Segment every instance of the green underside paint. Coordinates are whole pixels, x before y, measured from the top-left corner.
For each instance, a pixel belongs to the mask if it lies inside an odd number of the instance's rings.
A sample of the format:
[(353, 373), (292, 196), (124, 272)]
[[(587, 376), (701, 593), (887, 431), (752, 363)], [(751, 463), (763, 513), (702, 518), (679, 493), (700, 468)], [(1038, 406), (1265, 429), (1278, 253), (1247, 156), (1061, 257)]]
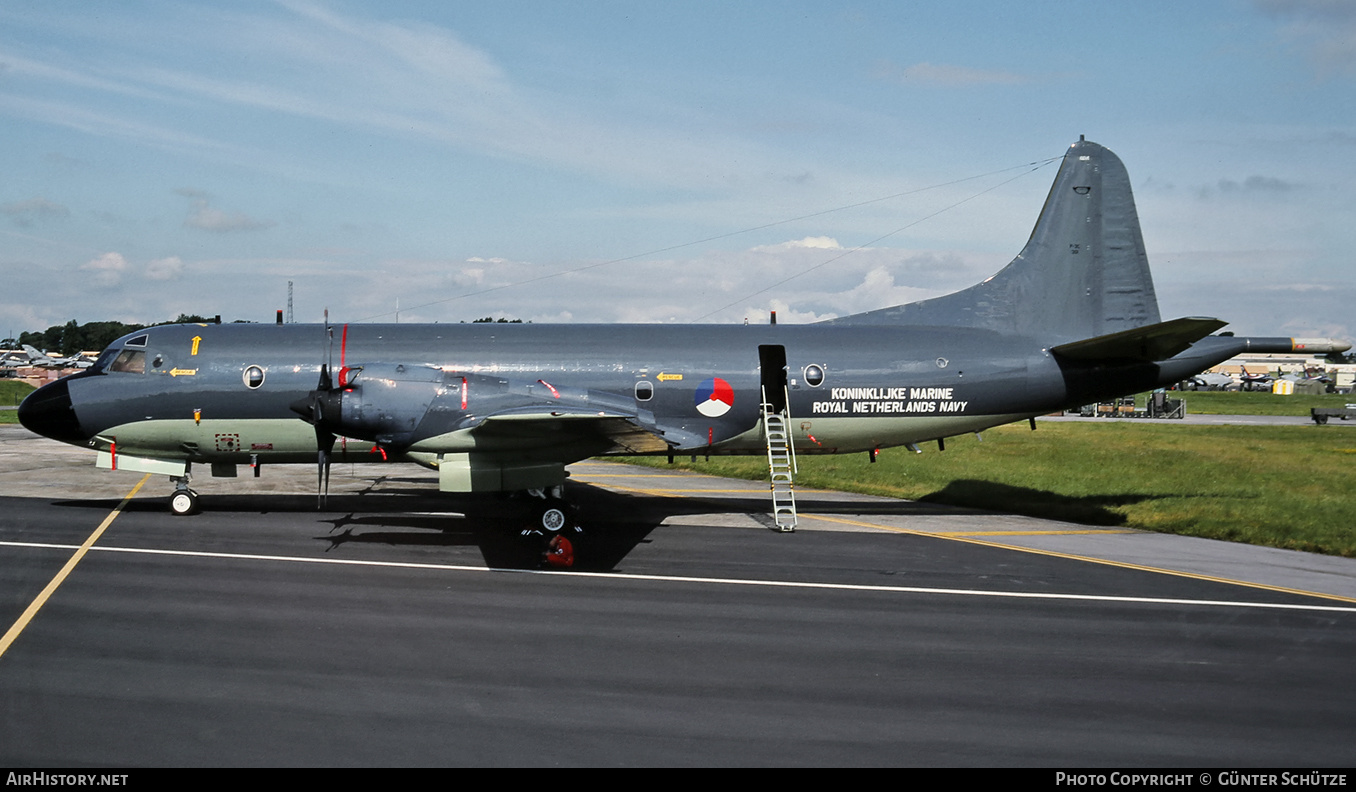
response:
[[(300, 420), (248, 419), (194, 421), (177, 419), (140, 421), (113, 427), (90, 443), (100, 453), (98, 465), (110, 468), (115, 443), (118, 468), (181, 476), (184, 462), (207, 464), (315, 464), (317, 453), (315, 430)], [(422, 440), (408, 453), (382, 457), (372, 442), (338, 439), (331, 461), (349, 463), (406, 461), (437, 469), (444, 458), (457, 460), (455, 465), (440, 476), (440, 488), (449, 491), (473, 491), (548, 486), (563, 482), (563, 466), (591, 455), (587, 449), (561, 446), (524, 455), (519, 440), (510, 447), (494, 448), (468, 430)], [(908, 444), (979, 431), (1029, 417), (1024, 415), (920, 417), (841, 417), (791, 418), (790, 424), (797, 453), (848, 453)], [(760, 426), (710, 448), (710, 453), (728, 455), (763, 455), (767, 449)]]

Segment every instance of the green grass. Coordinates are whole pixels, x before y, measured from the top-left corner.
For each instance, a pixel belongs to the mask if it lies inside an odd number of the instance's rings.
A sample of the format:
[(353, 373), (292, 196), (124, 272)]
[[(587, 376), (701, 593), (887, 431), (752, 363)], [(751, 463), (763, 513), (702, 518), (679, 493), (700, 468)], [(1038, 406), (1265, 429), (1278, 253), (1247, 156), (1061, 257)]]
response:
[[(19, 380), (0, 380), (0, 405), (18, 405), (26, 395), (32, 392), (34, 388)], [(16, 410), (0, 410), (0, 424), (12, 424), (17, 423)]]
[[(900, 448), (882, 451), (876, 464), (869, 464), (865, 453), (844, 457), (800, 457), (799, 487), (843, 490), (1022, 514), (1087, 524), (1119, 526), (1356, 557), (1356, 500), (1350, 489), (1352, 467), (1356, 464), (1356, 433), (1337, 427), (1194, 426), (1110, 421), (1103, 423), (1043, 423), (1035, 433), (1024, 424), (987, 430), (982, 443), (971, 436), (951, 438), (944, 453), (930, 443), (921, 455)], [(714, 474), (764, 480), (768, 474), (763, 458), (712, 458), (711, 462), (681, 463), (681, 467)], [(664, 466), (663, 459), (643, 462)]]
[[(1279, 395), (1263, 392), (1188, 391), (1170, 394), (1174, 398), (1184, 398), (1188, 414), (1222, 414), (1245, 415), (1308, 416), (1313, 407), (1339, 408), (1348, 403), (1356, 403), (1356, 395), (1346, 394), (1299, 395)], [(1140, 405), (1145, 404), (1145, 395), (1136, 398)]]

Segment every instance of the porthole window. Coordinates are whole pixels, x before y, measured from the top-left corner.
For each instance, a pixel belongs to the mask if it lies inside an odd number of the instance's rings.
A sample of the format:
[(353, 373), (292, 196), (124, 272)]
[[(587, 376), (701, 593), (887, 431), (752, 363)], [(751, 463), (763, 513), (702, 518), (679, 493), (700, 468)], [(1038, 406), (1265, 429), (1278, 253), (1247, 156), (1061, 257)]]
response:
[(159, 369), (163, 364), (164, 360), (162, 355), (156, 355), (152, 362), (153, 368)]
[(244, 371), (243, 376), (243, 380), (247, 387), (251, 389), (257, 389), (263, 384), (265, 377), (265, 372), (260, 366), (249, 366)]
[(648, 401), (652, 399), (654, 391), (652, 383), (646, 380), (636, 381), (634, 392), (637, 401)]
[(803, 369), (805, 383), (812, 387), (816, 387), (822, 384), (825, 377), (825, 373), (823, 367), (817, 364), (810, 364)]

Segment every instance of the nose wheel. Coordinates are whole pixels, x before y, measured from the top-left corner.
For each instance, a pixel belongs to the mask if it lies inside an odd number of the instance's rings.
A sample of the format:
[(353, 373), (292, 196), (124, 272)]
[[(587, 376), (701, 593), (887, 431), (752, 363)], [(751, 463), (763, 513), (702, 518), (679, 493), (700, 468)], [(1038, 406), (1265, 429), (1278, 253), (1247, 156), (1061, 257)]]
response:
[(169, 498), (169, 505), (171, 513), (177, 516), (185, 516), (195, 514), (199, 511), (199, 498), (198, 493), (187, 486), (187, 480), (175, 478), (176, 490)]

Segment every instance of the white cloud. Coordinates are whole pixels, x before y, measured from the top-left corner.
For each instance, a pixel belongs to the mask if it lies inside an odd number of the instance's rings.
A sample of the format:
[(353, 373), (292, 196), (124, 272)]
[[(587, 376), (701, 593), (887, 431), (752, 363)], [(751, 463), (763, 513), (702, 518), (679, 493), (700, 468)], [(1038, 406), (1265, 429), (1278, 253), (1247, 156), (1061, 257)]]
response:
[(1256, 280), (1215, 279), (1208, 281), (1156, 283), (1160, 305), (1164, 316), (1196, 315), (1215, 316), (1230, 323), (1226, 329), (1242, 336), (1329, 337), (1356, 342), (1356, 324), (1349, 319), (1349, 307), (1356, 299), (1356, 287), (1346, 283), (1272, 283)]
[(194, 228), (219, 233), (228, 233), (261, 230), (269, 228), (276, 224), (271, 221), (257, 220), (245, 214), (226, 212), (212, 206), (209, 199), (205, 194), (192, 190), (185, 189), (177, 191), (182, 195), (191, 198), (190, 212), (184, 222), (185, 227)]
[(151, 280), (168, 280), (177, 279), (182, 273), (185, 267), (182, 261), (177, 255), (165, 258), (152, 260), (147, 265), (144, 276)]
[(102, 286), (109, 286), (116, 285), (121, 280), (122, 274), (127, 268), (127, 263), (124, 257), (116, 252), (109, 252), (96, 257), (80, 267), (80, 270), (92, 273), (95, 282)]
[[(887, 248), (869, 248), (847, 251), (831, 237), (811, 237), (736, 251), (711, 251), (686, 258), (573, 263), (555, 266), (496, 257), (467, 259), (481, 266), (466, 268), (439, 261), (388, 260), (372, 270), (355, 274), (346, 293), (361, 296), (364, 308), (353, 313), (354, 320), (388, 321), (399, 296), (402, 321), (457, 321), (492, 315), (542, 322), (567, 320), (589, 322), (765, 322), (769, 310), (777, 309), (782, 323), (808, 322), (927, 298), (974, 283), (995, 268), (957, 255)], [(426, 284), (420, 296), (409, 293), (407, 284), (418, 281)]]
[(457, 274), (453, 276), (453, 282), (460, 286), (477, 286), (484, 283), (486, 272), (484, 268), (480, 268), (464, 267)]
[(842, 250), (842, 247), (836, 239), (826, 236), (819, 236), (815, 237), (808, 237), (798, 240), (793, 240), (773, 245), (753, 247), (753, 251), (764, 252), (772, 252), (796, 249), (837, 250)]

